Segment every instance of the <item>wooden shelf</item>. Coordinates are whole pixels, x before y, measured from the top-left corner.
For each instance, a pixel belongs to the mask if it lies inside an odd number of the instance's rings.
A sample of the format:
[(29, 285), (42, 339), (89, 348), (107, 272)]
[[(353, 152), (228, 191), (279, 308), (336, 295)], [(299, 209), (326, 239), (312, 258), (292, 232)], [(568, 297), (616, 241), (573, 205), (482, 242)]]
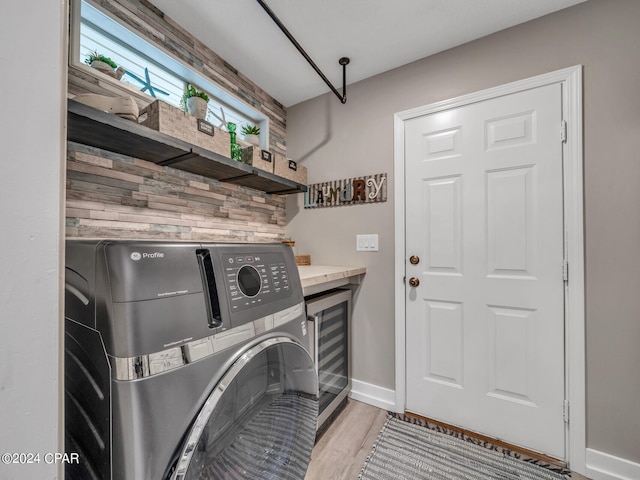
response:
[(68, 140), (113, 152), (138, 158), (162, 165), (197, 174), (224, 182), (228, 182), (259, 190), (271, 194), (288, 194), (306, 192), (307, 186), (236, 161), (222, 155), (193, 145), (134, 122), (101, 111), (73, 100), (68, 99), (68, 115), (67, 136)]

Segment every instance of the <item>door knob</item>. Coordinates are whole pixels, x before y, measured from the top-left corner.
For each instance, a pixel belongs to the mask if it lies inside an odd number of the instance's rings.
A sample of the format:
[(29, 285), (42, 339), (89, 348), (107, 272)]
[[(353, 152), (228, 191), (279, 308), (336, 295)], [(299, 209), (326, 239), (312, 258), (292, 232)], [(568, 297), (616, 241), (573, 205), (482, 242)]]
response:
[(414, 255), (412, 255), (409, 259), (410, 263), (413, 265), (414, 265), (418, 264), (420, 260), (418, 256)]
[(418, 278), (414, 277), (411, 277), (409, 280), (409, 282), (410, 286), (415, 287), (419, 286), (420, 282)]

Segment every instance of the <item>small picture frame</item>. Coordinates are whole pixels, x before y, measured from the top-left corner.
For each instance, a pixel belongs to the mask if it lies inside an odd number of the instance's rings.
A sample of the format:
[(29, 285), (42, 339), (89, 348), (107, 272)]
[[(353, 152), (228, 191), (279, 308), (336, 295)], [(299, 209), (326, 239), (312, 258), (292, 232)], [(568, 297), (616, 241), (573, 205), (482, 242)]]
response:
[(202, 119), (197, 119), (197, 127), (199, 131), (211, 136), (214, 136), (215, 131), (214, 126), (210, 123)]
[(268, 162), (272, 162), (272, 157), (271, 152), (270, 152), (266, 150), (261, 150), (261, 159)]

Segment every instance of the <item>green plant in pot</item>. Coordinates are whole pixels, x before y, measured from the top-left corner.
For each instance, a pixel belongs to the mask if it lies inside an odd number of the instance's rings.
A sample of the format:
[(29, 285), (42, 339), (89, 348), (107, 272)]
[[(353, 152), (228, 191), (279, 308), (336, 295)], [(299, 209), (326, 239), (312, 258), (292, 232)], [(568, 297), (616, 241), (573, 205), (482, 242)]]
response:
[(125, 71), (123, 68), (118, 66), (111, 58), (97, 52), (96, 50), (88, 54), (85, 60), (86, 64), (110, 76), (119, 80), (124, 75)]
[(259, 146), (260, 140), (259, 136), (260, 134), (260, 128), (254, 125), (247, 124), (242, 127), (242, 133), (244, 136), (245, 141), (255, 146)]
[(197, 89), (193, 86), (188, 84), (181, 100), (181, 105), (182, 109), (199, 119), (205, 119), (207, 112), (207, 104), (209, 100), (209, 95), (205, 92)]

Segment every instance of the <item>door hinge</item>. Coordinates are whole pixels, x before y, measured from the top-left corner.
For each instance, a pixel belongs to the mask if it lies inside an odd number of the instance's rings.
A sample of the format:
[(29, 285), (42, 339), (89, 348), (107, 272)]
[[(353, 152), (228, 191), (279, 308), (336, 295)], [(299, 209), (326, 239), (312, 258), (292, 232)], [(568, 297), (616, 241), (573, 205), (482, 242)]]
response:
[(564, 120), (562, 120), (561, 123), (560, 136), (561, 142), (566, 143), (567, 139), (567, 122)]
[(569, 423), (569, 402), (568, 400), (564, 400), (563, 403), (563, 419), (565, 423)]
[(568, 260), (564, 259), (562, 263), (562, 275), (563, 281), (568, 282)]

